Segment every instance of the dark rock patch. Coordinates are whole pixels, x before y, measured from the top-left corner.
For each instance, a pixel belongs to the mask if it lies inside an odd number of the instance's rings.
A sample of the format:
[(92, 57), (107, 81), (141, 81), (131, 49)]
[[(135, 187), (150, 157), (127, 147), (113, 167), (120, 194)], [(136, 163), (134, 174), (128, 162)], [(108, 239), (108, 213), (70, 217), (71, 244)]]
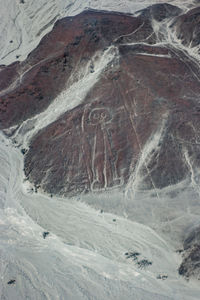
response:
[(12, 285), (16, 283), (16, 280), (12, 279), (13, 280), (9, 280), (7, 283), (8, 285)]
[(186, 236), (186, 237), (184, 241), (183, 261), (178, 270), (179, 274), (187, 278), (188, 279), (193, 277), (194, 278), (198, 278), (196, 279), (200, 280), (200, 228), (198, 227), (194, 229)]
[(46, 238), (49, 234), (48, 230), (47, 232), (46, 230), (45, 233), (44, 231), (42, 235), (45, 240)]
[[(25, 172), (31, 181), (41, 185), (44, 190), (54, 194), (75, 195), (92, 191), (106, 190), (115, 186), (120, 187), (127, 183), (130, 175), (134, 171), (142, 150), (151, 137), (160, 131), (160, 135), (145, 165), (141, 169), (141, 174), (144, 179), (141, 185), (141, 189), (148, 189), (161, 188), (178, 183), (190, 174), (190, 167), (186, 161), (185, 155), (189, 156), (196, 164), (200, 166), (199, 148), (198, 144), (193, 143), (195, 133), (192, 128), (198, 131), (200, 127), (200, 121), (198, 113), (198, 101), (191, 94), (200, 95), (200, 84), (186, 64), (182, 64), (183, 53), (181, 59), (168, 49), (157, 47), (137, 45), (131, 46), (119, 46), (120, 58), (117, 65), (105, 71), (97, 84), (91, 90), (81, 105), (66, 113), (58, 120), (39, 132), (32, 141), (30, 149), (25, 157)], [(187, 77), (187, 82), (183, 79)]]
[(141, 10), (135, 13), (140, 13), (141, 17), (149, 19), (154, 19), (159, 22), (160, 22), (167, 18), (172, 18), (179, 15), (182, 11), (179, 7), (166, 3), (162, 4), (156, 4), (149, 7), (145, 9)]
[(182, 41), (183, 45), (188, 46), (191, 48), (195, 47), (200, 45), (200, 29), (199, 31), (200, 25), (200, 7), (197, 7), (178, 17), (176, 21), (173, 24), (174, 29), (176, 32), (177, 37)]

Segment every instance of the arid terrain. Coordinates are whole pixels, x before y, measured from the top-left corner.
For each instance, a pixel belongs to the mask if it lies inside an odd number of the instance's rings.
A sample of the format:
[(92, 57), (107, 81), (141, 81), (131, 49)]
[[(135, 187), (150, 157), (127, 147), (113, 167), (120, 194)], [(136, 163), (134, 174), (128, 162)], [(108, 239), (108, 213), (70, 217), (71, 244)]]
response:
[[(126, 300), (134, 293), (137, 299), (198, 299), (200, 274), (200, 240), (199, 235), (200, 198), (200, 6), (194, 0), (189, 7), (184, 1), (180, 6), (178, 1), (154, 3), (148, 6), (145, 0), (133, 10), (89, 7), (61, 18), (49, 13), (52, 19), (40, 33), (42, 39), (28, 52), (23, 39), (15, 54), (23, 50), (23, 60), (19, 54), (12, 58), (11, 53), (2, 58), (0, 69), (0, 99), (1, 159), (2, 163), (0, 191), (2, 212), (2, 223), (5, 228), (4, 245), (10, 256), (2, 255), (9, 262), (4, 268), (15, 273), (11, 284), (16, 290), (14, 294), (6, 289), (4, 282), (1, 296), (7, 299), (26, 299), (26, 285), (34, 287), (35, 293), (32, 299), (101, 299), (121, 299), (127, 285)], [(40, 264), (40, 255), (31, 256), (31, 264), (27, 268), (25, 261), (13, 264), (15, 253), (21, 257), (24, 248), (17, 245), (10, 250), (5, 242), (7, 233), (13, 241), (17, 238), (7, 230), (14, 227), (18, 234), (22, 230), (27, 238), (23, 243), (28, 244), (33, 231), (43, 237), (42, 243), (49, 242), (49, 258), (51, 262), (44, 270), (44, 289), (34, 280), (32, 265), (36, 265), (36, 274)], [(65, 263), (59, 267), (63, 275), (56, 277), (59, 287), (54, 291), (47, 291), (51, 276), (57, 263), (61, 259), (58, 253), (63, 253)], [(70, 282), (67, 286), (63, 277), (70, 262), (73, 273), (67, 277)], [(29, 279), (25, 285), (15, 278), (18, 273), (27, 275)], [(122, 280), (121, 290), (117, 292), (115, 280)], [(62, 251), (68, 251), (77, 258), (70, 260)], [(35, 239), (30, 241), (37, 253), (37, 243)], [(24, 223), (35, 225), (26, 231)], [(99, 297), (93, 298), (95, 291), (100, 291)], [(81, 278), (77, 273), (76, 266), (81, 269)], [(46, 256), (45, 243), (41, 255)], [(106, 277), (109, 282), (108, 287), (103, 281)], [(9, 44), (16, 44), (13, 36)], [(58, 248), (51, 248), (54, 240)], [(24, 13), (28, 7), (25, 0), (24, 7)], [(137, 280), (132, 286), (132, 276)], [(41, 33), (52, 26), (46, 34)], [(27, 258), (32, 255), (25, 250)], [(85, 261), (81, 266), (80, 257)], [(113, 293), (109, 294), (109, 284)], [(74, 288), (71, 281), (77, 282)], [(92, 284), (88, 283), (93, 276)], [(86, 258), (91, 255), (91, 261)]]

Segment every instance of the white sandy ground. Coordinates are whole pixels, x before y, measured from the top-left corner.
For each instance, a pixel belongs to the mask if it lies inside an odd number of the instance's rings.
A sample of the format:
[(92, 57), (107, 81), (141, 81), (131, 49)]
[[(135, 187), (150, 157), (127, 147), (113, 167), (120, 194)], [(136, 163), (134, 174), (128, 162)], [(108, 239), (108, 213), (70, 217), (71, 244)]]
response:
[[(141, 192), (139, 188), (140, 178), (140, 170), (150, 157), (152, 148), (156, 148), (164, 131), (164, 123), (150, 139), (145, 147), (137, 168), (137, 174), (133, 174), (125, 191), (114, 191), (87, 195), (72, 199), (49, 197), (40, 193), (33, 194), (29, 183), (24, 181), (23, 168), (23, 157), (19, 149), (14, 147), (12, 143), (0, 133), (0, 277), (0, 299), (13, 300), (34, 299), (65, 299), (69, 300), (90, 299), (106, 300), (115, 299), (151, 300), (173, 299), (182, 300), (199, 299), (200, 287), (195, 281), (187, 282), (177, 274), (177, 270), (182, 258), (174, 251), (181, 246), (182, 235), (193, 226), (199, 225), (200, 203), (198, 187), (195, 181), (195, 170), (186, 151), (185, 156), (191, 171), (191, 178), (173, 187), (149, 192)], [(26, 0), (24, 5), (16, 1), (0, 0), (1, 5), (0, 30), (0, 48), (1, 62), (6, 64), (14, 61), (16, 55), (21, 54), (21, 60), (36, 46), (43, 35), (53, 27), (49, 24), (43, 32), (37, 33), (55, 18), (78, 13), (86, 7), (133, 12), (155, 2), (151, 1), (70, 1), (30, 1)], [(117, 54), (115, 48), (109, 48), (100, 59), (94, 59), (95, 71), (92, 75), (85, 69), (79, 80), (66, 91), (61, 94), (42, 114), (23, 123), (15, 133), (15, 139), (20, 147), (27, 147), (31, 138), (40, 130), (55, 120), (64, 112), (78, 105), (98, 79), (102, 71)], [(156, 30), (165, 30), (166, 41), (161, 41), (171, 47), (176, 47), (191, 57), (198, 65), (198, 55), (196, 49), (184, 48), (171, 31), (169, 24), (154, 24)], [(137, 264), (124, 256), (126, 251), (136, 251), (141, 253), (140, 258), (152, 261), (152, 265), (144, 269), (139, 269)], [(167, 1), (172, 4), (180, 4), (183, 9), (187, 10), (192, 1)], [(160, 274), (165, 274), (169, 277), (164, 281), (155, 278)], [(42, 233), (47, 230), (51, 232), (47, 238), (43, 240)], [(15, 285), (6, 285), (10, 279), (16, 279)], [(72, 98), (77, 100), (71, 103)], [(8, 42), (12, 39), (13, 43)], [(101, 213), (102, 208), (105, 212)]]
[[(77, 299), (139, 299), (178, 299), (198, 299), (200, 291), (199, 285), (194, 282), (188, 283), (178, 275), (177, 270), (182, 258), (176, 253), (173, 245), (168, 243), (153, 230), (148, 227), (137, 222), (137, 213), (140, 212), (144, 222), (146, 216), (143, 212), (145, 206), (132, 212), (131, 221), (124, 217), (110, 213), (101, 212), (76, 199), (53, 198), (40, 194), (32, 194), (29, 185), (23, 182), (23, 157), (18, 148), (14, 148), (12, 144), (1, 134), (0, 135), (0, 227), (0, 299)], [(123, 192), (93, 196), (93, 204), (102, 205), (101, 198), (106, 198), (107, 202), (104, 209), (113, 210), (117, 209), (113, 205), (117, 199), (117, 206), (119, 201), (125, 205)], [(141, 253), (140, 259), (147, 259), (152, 262), (152, 265), (142, 270), (131, 260), (124, 255), (126, 251), (136, 251)], [(160, 274), (165, 274), (169, 277), (164, 281), (155, 278)], [(45, 230), (50, 231), (50, 235), (44, 240), (42, 234)], [(11, 279), (17, 279), (13, 286), (6, 283)], [(160, 220), (153, 220), (159, 226)], [(132, 198), (132, 205), (136, 204)]]

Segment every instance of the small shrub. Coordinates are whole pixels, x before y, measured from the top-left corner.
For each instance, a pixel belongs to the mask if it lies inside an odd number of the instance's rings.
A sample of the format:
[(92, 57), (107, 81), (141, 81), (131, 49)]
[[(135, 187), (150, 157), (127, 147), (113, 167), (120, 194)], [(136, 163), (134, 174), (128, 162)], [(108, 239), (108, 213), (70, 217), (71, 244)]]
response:
[(138, 267), (142, 269), (147, 267), (153, 264), (151, 263), (153, 262), (146, 260), (148, 259), (144, 259), (142, 260), (137, 262), (137, 265), (140, 266)]
[(141, 254), (137, 252), (128, 252), (124, 254), (128, 257), (126, 257), (127, 259), (132, 258), (134, 259), (132, 260), (137, 260), (139, 255)]
[(157, 279), (166, 280), (168, 277), (168, 275), (164, 275), (160, 274), (156, 277)]
[(13, 279), (9, 281), (8, 280), (7, 284), (10, 285), (15, 283), (17, 281)]
[(43, 238), (45, 239), (49, 234), (49, 232), (43, 232)]

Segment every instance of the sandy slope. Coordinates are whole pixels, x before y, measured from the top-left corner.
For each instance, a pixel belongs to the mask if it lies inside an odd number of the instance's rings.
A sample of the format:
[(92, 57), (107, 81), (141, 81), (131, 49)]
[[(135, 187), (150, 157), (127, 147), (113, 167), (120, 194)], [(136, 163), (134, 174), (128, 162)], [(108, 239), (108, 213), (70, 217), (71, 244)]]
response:
[[(22, 170), (23, 166), (23, 158), (18, 149), (13, 147), (1, 134), (0, 179), (1, 198), (0, 223), (1, 230), (0, 247), (1, 254), (0, 261), (1, 284), (0, 295), (2, 299), (58, 299), (198, 299), (199, 289), (193, 282), (189, 284), (177, 275), (177, 270), (181, 258), (174, 252), (174, 248), (169, 245), (156, 233), (149, 227), (110, 213), (104, 213), (74, 199), (69, 200), (52, 198), (39, 194), (32, 194), (31, 189), (23, 180)], [(153, 263), (145, 268), (140, 268), (137, 262), (126, 258), (125, 252), (139, 252), (138, 261), (145, 259)], [(165, 281), (156, 278), (160, 273), (169, 276)], [(51, 232), (49, 236), (43, 239), (42, 234), (46, 230)], [(16, 283), (10, 286), (6, 283), (11, 279), (15, 279)]]

